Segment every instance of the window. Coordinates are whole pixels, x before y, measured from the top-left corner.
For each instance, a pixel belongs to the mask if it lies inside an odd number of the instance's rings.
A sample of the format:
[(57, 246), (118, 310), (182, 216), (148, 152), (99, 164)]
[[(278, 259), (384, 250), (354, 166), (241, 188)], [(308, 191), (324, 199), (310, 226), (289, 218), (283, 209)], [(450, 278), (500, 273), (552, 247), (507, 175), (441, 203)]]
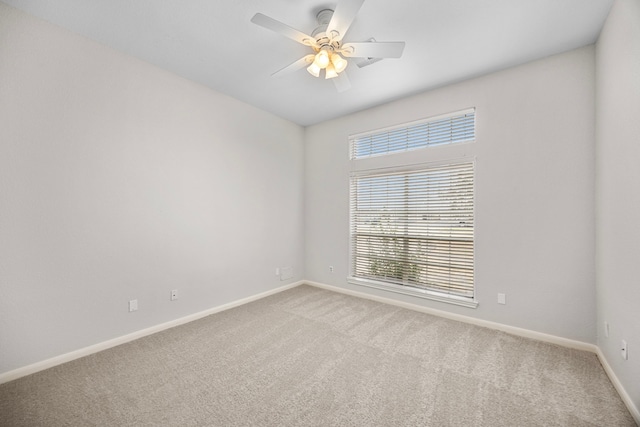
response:
[[(351, 282), (475, 307), (474, 296), (474, 176), (475, 164), (472, 159), (371, 170), (360, 170), (351, 174), (350, 194)], [(380, 140), (377, 133), (364, 138), (351, 138), (352, 153), (365, 152), (370, 157), (372, 150), (359, 150), (360, 141)], [(438, 144), (452, 144), (459, 133), (451, 132), (452, 137), (448, 141), (438, 132)], [(470, 134), (475, 139), (473, 119), (470, 127), (465, 125), (466, 143)], [(421, 136), (420, 147), (430, 147), (429, 139)], [(403, 146), (413, 149), (414, 143), (409, 136)], [(452, 123), (459, 123), (455, 116), (445, 119)], [(395, 129), (384, 134), (399, 134), (401, 129)], [(404, 127), (406, 136), (411, 134)], [(470, 117), (466, 111), (463, 117)], [(442, 123), (441, 118), (434, 123)], [(377, 155), (382, 154), (375, 149)]]
[(471, 109), (453, 114), (416, 122), (403, 126), (361, 135), (353, 137), (351, 141), (351, 159), (360, 159), (380, 155), (407, 151), (431, 146), (473, 141), (475, 137), (475, 110)]

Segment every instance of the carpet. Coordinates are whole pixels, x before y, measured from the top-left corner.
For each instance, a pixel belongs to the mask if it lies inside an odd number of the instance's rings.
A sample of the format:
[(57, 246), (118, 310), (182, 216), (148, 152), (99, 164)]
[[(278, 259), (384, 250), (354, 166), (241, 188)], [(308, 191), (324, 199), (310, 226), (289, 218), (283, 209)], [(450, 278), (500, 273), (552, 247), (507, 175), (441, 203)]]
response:
[(498, 426), (636, 426), (595, 355), (393, 306), (304, 285), (1, 385), (0, 390), (0, 426)]

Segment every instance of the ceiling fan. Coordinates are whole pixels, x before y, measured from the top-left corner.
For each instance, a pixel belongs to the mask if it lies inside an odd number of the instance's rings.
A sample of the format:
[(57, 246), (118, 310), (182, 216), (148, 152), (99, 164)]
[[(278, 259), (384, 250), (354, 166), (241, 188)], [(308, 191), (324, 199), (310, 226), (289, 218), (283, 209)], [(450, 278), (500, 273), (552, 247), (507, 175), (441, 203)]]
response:
[(260, 13), (254, 15), (251, 22), (289, 38), (311, 48), (314, 51), (276, 72), (272, 76), (280, 76), (306, 67), (308, 72), (318, 78), (323, 70), (326, 79), (332, 79), (339, 93), (352, 87), (345, 71), (348, 64), (346, 59), (351, 57), (372, 59), (385, 58), (401, 58), (405, 46), (405, 42), (381, 42), (371, 41), (351, 43), (344, 43), (343, 39), (355, 17), (365, 0), (341, 0), (334, 10), (328, 9), (322, 10), (316, 15), (318, 26), (308, 35), (285, 24)]

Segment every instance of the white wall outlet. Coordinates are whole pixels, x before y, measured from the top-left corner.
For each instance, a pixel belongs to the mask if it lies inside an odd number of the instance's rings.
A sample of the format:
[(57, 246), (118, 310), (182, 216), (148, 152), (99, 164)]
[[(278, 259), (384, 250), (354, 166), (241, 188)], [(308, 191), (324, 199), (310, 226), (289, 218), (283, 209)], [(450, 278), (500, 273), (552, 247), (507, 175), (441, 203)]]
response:
[(609, 338), (609, 324), (606, 320), (604, 323), (604, 331), (605, 337)]
[(138, 310), (138, 303), (137, 299), (135, 299), (129, 301), (129, 312), (133, 312)]
[(280, 276), (280, 268), (276, 267), (275, 270), (275, 274), (276, 276)]
[(621, 345), (621, 355), (624, 360), (628, 360), (628, 351), (627, 342), (624, 340), (622, 340)]
[(498, 302), (500, 304), (506, 304), (506, 294), (502, 293), (498, 293), (497, 303)]
[(332, 274), (334, 271), (334, 267), (333, 266), (329, 266), (329, 270)]
[(176, 290), (171, 290), (170, 295), (170, 300), (173, 301), (178, 299), (178, 291)]

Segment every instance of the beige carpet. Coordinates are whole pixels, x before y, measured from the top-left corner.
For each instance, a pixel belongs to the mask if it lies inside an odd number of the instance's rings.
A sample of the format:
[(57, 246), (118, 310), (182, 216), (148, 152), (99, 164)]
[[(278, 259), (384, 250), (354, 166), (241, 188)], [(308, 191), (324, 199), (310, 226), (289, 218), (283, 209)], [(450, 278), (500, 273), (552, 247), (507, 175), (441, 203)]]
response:
[(392, 306), (305, 286), (300, 287), (5, 384), (0, 386), (0, 426), (461, 426), (636, 426), (594, 354), (559, 347)]

